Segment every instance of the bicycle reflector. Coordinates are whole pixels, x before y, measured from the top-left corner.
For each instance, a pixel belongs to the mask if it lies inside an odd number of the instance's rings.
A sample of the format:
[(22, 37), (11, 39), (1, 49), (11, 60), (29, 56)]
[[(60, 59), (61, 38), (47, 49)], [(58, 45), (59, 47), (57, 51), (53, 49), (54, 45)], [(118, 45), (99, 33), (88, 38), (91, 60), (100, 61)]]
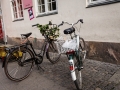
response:
[(69, 67), (72, 72), (74, 69), (74, 63), (72, 59), (68, 61), (70, 62), (69, 63), (70, 67)]
[(74, 54), (76, 52), (74, 50), (70, 50), (65, 53), (67, 54)]
[(75, 69), (74, 68), (73, 65), (70, 65), (70, 69), (71, 71)]

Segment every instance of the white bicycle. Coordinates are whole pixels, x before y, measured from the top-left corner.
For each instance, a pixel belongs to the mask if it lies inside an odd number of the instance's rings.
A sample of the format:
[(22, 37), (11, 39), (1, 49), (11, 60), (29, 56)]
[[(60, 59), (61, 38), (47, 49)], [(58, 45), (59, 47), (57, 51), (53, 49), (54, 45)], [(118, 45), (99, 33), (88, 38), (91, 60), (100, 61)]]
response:
[(83, 23), (83, 20), (81, 19), (79, 20), (75, 23), (71, 24), (67, 22), (62, 21), (62, 23), (58, 26), (60, 26), (66, 23), (67, 24), (72, 26), (73, 27), (64, 30), (64, 34), (70, 34), (71, 38), (70, 40), (67, 40), (63, 43), (62, 48), (66, 49), (66, 54), (68, 58), (70, 67), (71, 75), (72, 79), (74, 82), (77, 89), (77, 90), (81, 90), (82, 88), (82, 78), (81, 71), (83, 68), (83, 59), (85, 59), (86, 55), (86, 48), (84, 39), (82, 38), (78, 35), (76, 35), (75, 30), (76, 30), (74, 24), (75, 26), (78, 22), (82, 22), (79, 24)]

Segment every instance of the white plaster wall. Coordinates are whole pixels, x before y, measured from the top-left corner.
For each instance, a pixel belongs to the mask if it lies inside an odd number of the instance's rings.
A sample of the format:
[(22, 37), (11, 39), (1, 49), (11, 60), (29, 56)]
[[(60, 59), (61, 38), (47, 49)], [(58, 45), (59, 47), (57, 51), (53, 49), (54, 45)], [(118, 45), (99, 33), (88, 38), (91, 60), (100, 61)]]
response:
[[(37, 23), (44, 24), (48, 23), (48, 21), (52, 20), (52, 22), (58, 24), (62, 21), (74, 22), (81, 18), (84, 20), (84, 24), (82, 24), (82, 28), (81, 29), (80, 34), (86, 41), (90, 41), (109, 42), (120, 42), (120, 3), (116, 3), (112, 4), (99, 6), (90, 8), (86, 8), (86, 0), (58, 0), (58, 14), (41, 17), (36, 18), (36, 16), (33, 20), (29, 20), (28, 11), (28, 9), (25, 9), (24, 12), (24, 20), (12, 22), (12, 19), (10, 5), (10, 1), (8, 0), (2, 0), (1, 3), (2, 3), (2, 7), (4, 19), (5, 27), (6, 32), (9, 37), (20, 37), (21, 32), (22, 33), (24, 33), (33, 32), (32, 37), (43, 38), (39, 32), (40, 31), (36, 28), (34, 28), (30, 26)], [(33, 9), (35, 15), (35, 5), (34, 0), (33, 1)], [(62, 26), (61, 29), (61, 34), (63, 30), (63, 29), (68, 26)]]

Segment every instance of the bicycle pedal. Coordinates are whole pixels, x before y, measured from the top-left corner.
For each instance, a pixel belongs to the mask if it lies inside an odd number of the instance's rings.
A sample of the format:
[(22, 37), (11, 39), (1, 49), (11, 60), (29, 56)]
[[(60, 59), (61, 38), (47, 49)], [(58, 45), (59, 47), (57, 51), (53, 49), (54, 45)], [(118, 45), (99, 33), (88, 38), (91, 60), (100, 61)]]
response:
[(43, 57), (41, 56), (36, 56), (35, 59), (35, 64), (41, 64), (43, 60)]
[(79, 68), (83, 69), (83, 65), (82, 67)]

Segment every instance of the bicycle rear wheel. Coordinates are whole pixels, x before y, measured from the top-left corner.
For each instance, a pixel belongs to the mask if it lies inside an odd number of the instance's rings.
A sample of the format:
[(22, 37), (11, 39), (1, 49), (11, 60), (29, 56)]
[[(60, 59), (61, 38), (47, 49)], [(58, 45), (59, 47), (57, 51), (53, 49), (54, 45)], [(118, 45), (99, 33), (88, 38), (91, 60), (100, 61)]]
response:
[(6, 75), (10, 80), (15, 81), (19, 81), (23, 80), (29, 76), (32, 70), (34, 61), (33, 58), (34, 57), (32, 51), (29, 49), (24, 48), (20, 48), (21, 53), (21, 57), (18, 52), (20, 50), (18, 48), (14, 50), (10, 53), (9, 54), (6, 60), (4, 70)]
[(61, 55), (61, 54), (58, 53), (57, 47), (55, 43), (54, 42), (53, 40), (51, 44), (50, 44), (46, 53), (47, 56), (49, 61), (54, 64), (58, 62)]
[(80, 37), (79, 40), (79, 46), (80, 44), (79, 49), (81, 49), (82, 51), (86, 50), (86, 45), (84, 39)]

